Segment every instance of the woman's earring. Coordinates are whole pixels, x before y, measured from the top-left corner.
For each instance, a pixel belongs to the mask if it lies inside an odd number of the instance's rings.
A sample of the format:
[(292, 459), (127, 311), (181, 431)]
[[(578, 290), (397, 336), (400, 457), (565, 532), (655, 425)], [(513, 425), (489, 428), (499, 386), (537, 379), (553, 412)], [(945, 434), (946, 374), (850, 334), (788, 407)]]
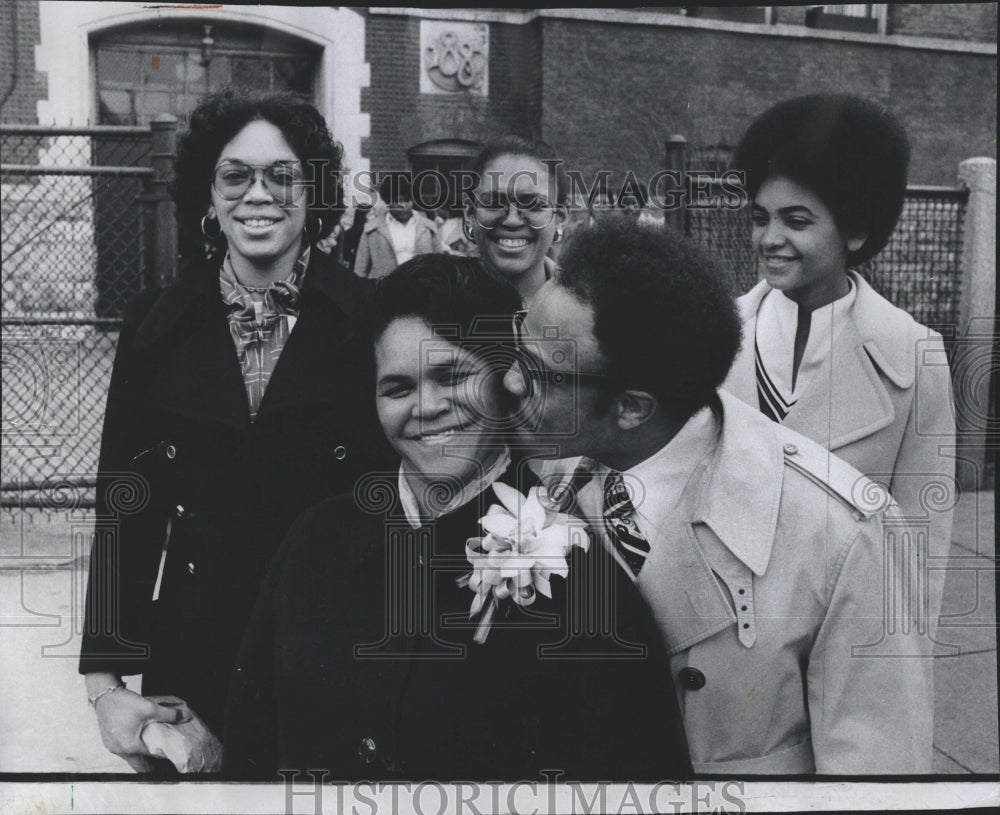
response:
[(464, 236), (470, 243), (475, 244), (476, 240), (470, 224), (467, 219), (463, 218), (462, 227)]
[[(323, 224), (321, 216), (315, 216), (315, 220), (311, 217), (307, 219), (306, 223), (303, 231), (311, 242), (318, 240), (323, 230)], [(315, 223), (315, 229), (312, 228)]]
[(556, 227), (553, 243), (558, 243), (562, 240), (564, 232), (564, 228), (561, 224)]
[[(200, 223), (202, 235), (210, 241), (215, 241), (222, 237), (222, 232), (221, 227), (214, 216), (204, 215)], [(213, 234), (206, 229), (206, 223), (212, 223), (214, 222), (218, 228), (217, 232)]]

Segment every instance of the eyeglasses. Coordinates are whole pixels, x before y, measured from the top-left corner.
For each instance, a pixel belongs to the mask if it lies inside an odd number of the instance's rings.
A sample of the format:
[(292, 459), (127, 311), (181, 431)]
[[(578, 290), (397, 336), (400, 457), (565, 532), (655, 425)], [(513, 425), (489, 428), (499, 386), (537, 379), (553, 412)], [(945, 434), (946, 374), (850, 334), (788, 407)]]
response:
[(305, 186), (300, 166), (297, 162), (278, 162), (268, 165), (250, 165), (239, 162), (228, 161), (218, 165), (213, 172), (212, 185), (216, 192), (225, 200), (237, 200), (243, 197), (253, 184), (259, 171), (265, 187), (278, 204), (291, 204), (301, 196)]
[(495, 193), (482, 196), (474, 195), (471, 200), (471, 207), (477, 223), (484, 229), (493, 229), (500, 225), (508, 216), (512, 206), (516, 209), (520, 218), (532, 229), (543, 229), (551, 223), (555, 215), (556, 207), (543, 196), (531, 193), (518, 195), (512, 200), (502, 193)]
[(536, 356), (528, 352), (524, 346), (525, 330), (523, 325), (527, 312), (526, 308), (513, 312), (512, 329), (517, 353), (517, 362), (527, 391), (526, 396), (532, 396), (536, 381), (554, 385), (562, 385), (600, 387), (606, 387), (611, 377), (605, 374), (569, 371), (557, 371), (546, 368)]

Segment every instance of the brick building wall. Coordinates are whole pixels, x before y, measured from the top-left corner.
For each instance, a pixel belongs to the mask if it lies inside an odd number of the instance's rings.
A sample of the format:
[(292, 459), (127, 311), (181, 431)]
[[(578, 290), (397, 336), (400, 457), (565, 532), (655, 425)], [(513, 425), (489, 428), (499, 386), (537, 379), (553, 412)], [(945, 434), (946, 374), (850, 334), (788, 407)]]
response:
[(489, 28), (489, 96), (485, 97), (471, 94), (434, 95), (418, 93), (421, 64), (419, 18), (370, 15), (366, 27), (366, 52), (371, 68), (370, 86), (362, 90), (362, 110), (371, 114), (370, 136), (362, 143), (362, 155), (369, 158), (372, 170), (395, 170), (407, 168), (407, 149), (431, 140), (452, 139), (485, 142), (492, 136), (507, 133), (538, 136), (541, 109), (540, 56), (541, 51), (540, 20), (527, 25), (491, 24)]
[(615, 24), (574, 20), (543, 19), (543, 135), (586, 174), (606, 167), (618, 175), (631, 168), (639, 177), (647, 177), (663, 166), (663, 139), (674, 132), (684, 135), (692, 146), (733, 142), (758, 113), (784, 98), (820, 91), (851, 91), (882, 101), (905, 121), (913, 142), (912, 184), (953, 184), (959, 161), (977, 155), (996, 156), (996, 61), (995, 56), (901, 48), (885, 45), (654, 26)]
[(970, 40), (978, 42), (997, 42), (997, 3), (900, 4), (888, 4), (888, 30), (890, 34)]
[(5, 123), (37, 124), (37, 101), (46, 94), (44, 77), (35, 70), (34, 48), (40, 42), (39, 23), (39, 10), (37, 0), (6, 0), (0, 7), (0, 98), (2, 105), (0, 120)]

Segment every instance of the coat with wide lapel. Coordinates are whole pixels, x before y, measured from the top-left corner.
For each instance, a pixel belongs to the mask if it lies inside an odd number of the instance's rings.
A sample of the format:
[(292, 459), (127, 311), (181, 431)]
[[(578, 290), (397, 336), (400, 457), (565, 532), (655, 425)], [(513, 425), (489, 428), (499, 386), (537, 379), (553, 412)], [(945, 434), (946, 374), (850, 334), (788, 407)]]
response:
[[(317, 506), (295, 524), (270, 571), (241, 650), (226, 720), (226, 773), (236, 776), (273, 780), (278, 768), (327, 768), (334, 779), (541, 779), (540, 770), (563, 771), (568, 778), (657, 779), (686, 776), (690, 769), (664, 653), (647, 606), (598, 546), (573, 550), (568, 581), (552, 578), (552, 600), (540, 596), (532, 607), (498, 613), (484, 645), (471, 642), (480, 618), (468, 619), (472, 592), (457, 586), (454, 579), (470, 569), (463, 549), (492, 500), (489, 490), (451, 514), (415, 532), (401, 515), (393, 479)], [(616, 630), (603, 633), (585, 630), (585, 619), (614, 620)], [(593, 592), (594, 578), (611, 581), (609, 591)]]
[[(958, 495), (955, 480), (955, 426), (950, 371), (941, 335), (915, 322), (910, 315), (887, 302), (860, 276), (849, 272), (858, 290), (849, 318), (820, 368), (782, 424), (816, 441), (874, 481), (887, 486), (929, 554), (930, 617), (935, 620), (940, 610), (945, 564), (950, 550), (952, 513)], [(755, 408), (759, 407), (754, 362), (754, 342), (758, 309), (770, 287), (763, 281), (739, 299), (744, 335), (743, 345), (723, 387)]]
[[(650, 553), (636, 583), (652, 609), (667, 648), (695, 772), (719, 774), (901, 773), (930, 771), (933, 700), (929, 640), (914, 628), (885, 645), (897, 650), (853, 649), (881, 642), (887, 617), (883, 575), (891, 575), (893, 586), (916, 587), (914, 560), (902, 561), (882, 548), (885, 518), (900, 522), (896, 509), (865, 505), (851, 490), (858, 483), (867, 498), (871, 482), (815, 443), (771, 421), (723, 391), (721, 429), (715, 450), (691, 475), (679, 505), (650, 542)], [(603, 530), (601, 481), (607, 470), (601, 466), (577, 496), (583, 515), (594, 528)], [(901, 632), (903, 621), (896, 617), (888, 624)], [(893, 659), (908, 648), (914, 659)]]
[[(265, 566), (294, 517), (311, 504), (352, 487), (358, 476), (385, 463), (387, 450), (371, 409), (370, 355), (358, 345), (352, 316), (363, 305), (365, 284), (314, 251), (304, 280), (299, 317), (274, 370), (255, 422), (250, 422), (246, 393), (215, 277), (208, 268), (140, 301), (123, 326), (106, 409), (98, 489), (98, 534), (93, 555), (81, 671), (109, 670), (127, 675), (143, 673), (144, 692), (179, 695), (214, 728), (219, 728), (229, 672)], [(122, 499), (122, 490), (130, 485), (136, 491), (131, 501)]]

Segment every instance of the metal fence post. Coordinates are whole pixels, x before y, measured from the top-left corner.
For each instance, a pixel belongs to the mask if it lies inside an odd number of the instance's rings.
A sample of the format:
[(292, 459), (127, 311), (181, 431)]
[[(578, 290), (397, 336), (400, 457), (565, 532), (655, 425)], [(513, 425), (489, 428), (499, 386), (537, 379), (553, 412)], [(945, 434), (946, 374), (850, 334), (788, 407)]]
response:
[(665, 138), (665, 169), (671, 173), (664, 191), (664, 201), (669, 202), (664, 214), (665, 226), (673, 229), (682, 234), (687, 234), (686, 202), (685, 191), (686, 157), (687, 139), (681, 135), (673, 135)]
[(150, 122), (152, 146), (150, 156), (154, 177), (148, 182), (147, 199), (152, 210), (150, 243), (151, 283), (156, 286), (165, 286), (173, 281), (176, 269), (177, 245), (177, 231), (173, 208), (173, 202), (168, 191), (168, 185), (172, 177), (176, 155), (177, 129), (177, 118), (169, 114), (160, 114)]
[(956, 408), (957, 441), (959, 458), (958, 479), (962, 488), (982, 490), (993, 486), (986, 480), (995, 481), (995, 474), (986, 471), (987, 452), (996, 449), (996, 375), (1000, 361), (996, 347), (1000, 334), (996, 311), (996, 159), (977, 157), (960, 162), (958, 180), (970, 190), (966, 208), (961, 266), (962, 282), (956, 355), (953, 374)]

